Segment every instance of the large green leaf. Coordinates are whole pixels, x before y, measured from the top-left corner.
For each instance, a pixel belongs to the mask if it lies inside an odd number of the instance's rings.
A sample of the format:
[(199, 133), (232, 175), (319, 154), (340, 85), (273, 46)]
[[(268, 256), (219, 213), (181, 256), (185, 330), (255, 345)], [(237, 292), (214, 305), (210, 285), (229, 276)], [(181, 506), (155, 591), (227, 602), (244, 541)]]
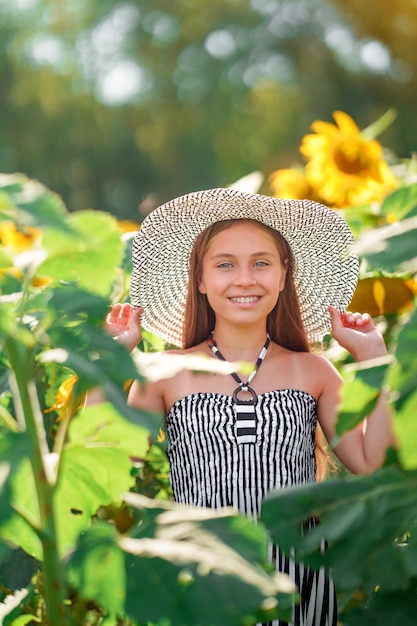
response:
[(414, 310), (412, 314), (405, 324), (401, 327), (398, 334), (395, 355), (397, 362), (396, 366), (391, 373), (389, 380), (390, 388), (396, 391), (395, 407), (400, 410), (402, 404), (407, 398), (409, 394), (413, 394), (417, 386), (417, 361), (416, 357), (417, 351), (417, 310)]
[(46, 229), (41, 243), (48, 254), (48, 258), (37, 268), (37, 274), (64, 281), (77, 282), (80, 287), (93, 293), (105, 296), (109, 294), (116, 276), (116, 271), (122, 259), (124, 247), (115, 218), (107, 214), (96, 211), (80, 211), (69, 216), (67, 221), (72, 230), (68, 233), (63, 230)]
[(38, 570), (39, 564), (35, 559), (19, 548), (13, 548), (9, 545), (5, 545), (0, 542), (0, 585), (12, 591), (18, 590), (28, 586), (31, 580)]
[(19, 226), (46, 227), (52, 227), (64, 230), (69, 230), (66, 220), (68, 214), (65, 206), (60, 196), (50, 190), (38, 181), (29, 179), (22, 173), (7, 175), (0, 175), (0, 219), (9, 219), (15, 221)]
[(368, 270), (383, 270), (389, 273), (394, 273), (398, 271), (404, 271), (415, 272), (417, 269), (417, 249), (416, 245), (417, 231), (417, 217), (414, 216), (386, 227), (370, 230), (360, 237), (356, 245), (356, 250), (359, 256), (365, 257), (368, 265)]
[(3, 434), (0, 438), (0, 537), (1, 535), (1, 524), (11, 516), (12, 512), (11, 506), (12, 498), (12, 479), (14, 475), (19, 469), (21, 465), (30, 453), (30, 448), (28, 439), (26, 433), (9, 433)]
[[(125, 568), (125, 557), (116, 540), (116, 529), (114, 525), (106, 522), (95, 522), (91, 528), (80, 536), (76, 549), (70, 558), (70, 565), (68, 573), (69, 581), (78, 588), (83, 598), (97, 602), (99, 606), (103, 607), (111, 614), (121, 615), (124, 610), (126, 591), (126, 577), (131, 575)], [(137, 580), (138, 586), (141, 580)]]
[(149, 431), (124, 419), (110, 403), (87, 406), (71, 423), (69, 429), (69, 441), (66, 447), (67, 450), (81, 446), (87, 448), (101, 447), (105, 448), (112, 447), (128, 456), (143, 457), (149, 448)]
[(115, 500), (120, 500), (123, 492), (134, 486), (134, 479), (131, 472), (132, 465), (127, 455), (111, 447), (107, 448), (103, 447), (96, 449), (92, 448), (72, 448), (64, 452), (62, 462), (62, 469), (54, 499), (59, 550), (61, 555), (72, 549), (80, 532), (89, 527), (92, 517), (102, 505), (108, 505)]
[[(394, 466), (390, 466), (372, 475), (334, 479), (321, 483), (278, 490), (270, 495), (264, 503), (261, 517), (275, 541), (288, 553), (294, 546), (297, 558), (314, 567), (325, 564), (331, 567), (336, 583), (342, 589), (352, 591), (360, 585), (369, 590), (379, 584), (388, 590), (402, 589), (406, 587), (409, 579), (417, 574), (417, 563), (406, 558), (407, 550), (400, 550), (395, 540), (405, 534), (417, 518), (417, 501), (415, 496), (417, 485), (417, 474), (403, 472)], [(310, 532), (302, 534), (300, 529), (304, 521), (313, 516), (319, 518), (322, 523)], [(324, 555), (319, 551), (324, 537), (330, 546)]]
[(41, 542), (35, 528), (40, 526), (39, 508), (32, 468), (28, 457), (22, 461), (17, 469), (14, 473), (12, 480), (12, 492), (10, 500), (10, 504), (14, 510), (13, 514), (2, 526), (0, 530), (2, 537), (14, 545), (21, 548), (30, 555), (39, 560), (43, 559)]
[(389, 366), (391, 362), (391, 358), (385, 358), (358, 364), (349, 364), (342, 369), (342, 374), (344, 378), (344, 384), (342, 388), (342, 402), (339, 409), (338, 420), (336, 424), (336, 435), (339, 436), (353, 428), (371, 413), (377, 402)]
[(393, 421), (395, 433), (399, 443), (399, 456), (405, 468), (412, 469), (417, 469), (417, 361), (416, 357), (417, 351), (417, 311), (414, 311), (407, 322), (401, 328), (398, 335), (395, 354), (397, 362), (395, 367), (392, 371), (389, 380), (393, 395), (393, 403), (395, 410)]
[(416, 622), (417, 608), (417, 580), (411, 581), (409, 587), (403, 591), (398, 591), (386, 593), (380, 588), (372, 594), (371, 599), (363, 606), (357, 607), (350, 611), (346, 616), (342, 616), (342, 620), (343, 626), (415, 626)]
[[(131, 456), (144, 456), (149, 446), (148, 439), (148, 431), (132, 424), (122, 418), (110, 404), (104, 404), (89, 407), (70, 423), (69, 440), (63, 450), (57, 487), (54, 496), (54, 507), (60, 553), (63, 554), (73, 547), (80, 532), (84, 530), (90, 525), (92, 516), (96, 513), (99, 507), (121, 499), (123, 493), (133, 487), (135, 480), (133, 474)], [(5, 501), (0, 500), (4, 516), (11, 505), (16, 513), (9, 514), (0, 528), (0, 536), (10, 541), (38, 559), (42, 561), (42, 553), (39, 539), (31, 524), (39, 526), (39, 512), (32, 470), (27, 456), (15, 471), (12, 482), (12, 493), (9, 488), (4, 494)], [(56, 463), (57, 459), (52, 453), (47, 462)], [(18, 446), (15, 451), (18, 459)]]
[(401, 403), (401, 407), (396, 412), (394, 418), (394, 429), (399, 446), (399, 456), (403, 466), (407, 469), (412, 470), (417, 469), (417, 388), (410, 394), (405, 401)]
[[(284, 618), (289, 619), (294, 596), (294, 587), (285, 575), (266, 573), (262, 566), (265, 562), (268, 537), (261, 526), (241, 517), (194, 507), (184, 507), (170, 503), (156, 502), (130, 493), (127, 502), (138, 510), (140, 523), (131, 529), (129, 537), (119, 537), (118, 544), (124, 553), (125, 571), (113, 569), (117, 597), (121, 597), (122, 585), (126, 579), (125, 612), (139, 621), (182, 626), (218, 625), (239, 626), (243, 623), (255, 623), (256, 619), (267, 621), (279, 613)], [(94, 589), (94, 577), (97, 578), (97, 554), (101, 554), (102, 563), (108, 560), (120, 566), (108, 533), (97, 531), (93, 527), (88, 533), (90, 540), (83, 538), (70, 563), (70, 575), (78, 584), (81, 594), (95, 592), (93, 599), (101, 601), (108, 610), (114, 610), (114, 599), (106, 598), (102, 590)], [(93, 545), (100, 534), (102, 547)], [(109, 583), (103, 580), (103, 589)]]
[(132, 471), (132, 462), (130, 457), (144, 457), (149, 446), (148, 431), (132, 424), (121, 417), (111, 404), (106, 403), (88, 407), (71, 421), (69, 432), (69, 441), (63, 452), (58, 485), (55, 496), (55, 509), (57, 520), (59, 542), (62, 553), (72, 548), (79, 533), (89, 526), (92, 517), (101, 505), (107, 505), (122, 498), (122, 494), (132, 488), (135, 481)]
[(413, 185), (406, 186), (396, 190), (385, 198), (381, 206), (380, 210), (383, 215), (393, 214), (399, 220), (415, 215), (417, 210), (417, 184), (411, 184)]

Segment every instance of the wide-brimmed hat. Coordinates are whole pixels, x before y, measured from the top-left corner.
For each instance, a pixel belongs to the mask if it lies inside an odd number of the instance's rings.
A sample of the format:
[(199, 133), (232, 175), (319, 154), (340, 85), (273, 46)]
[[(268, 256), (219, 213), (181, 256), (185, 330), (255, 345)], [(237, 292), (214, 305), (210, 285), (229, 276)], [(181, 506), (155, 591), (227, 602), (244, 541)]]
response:
[(249, 219), (256, 220), (278, 231), (287, 241), (291, 248), (294, 259), (293, 275), (306, 332), (310, 342), (320, 341), (330, 328), (330, 317), (327, 311), (328, 305), (333, 305), (342, 312), (347, 308), (354, 292), (358, 277), (358, 260), (352, 250), (353, 236), (347, 224), (338, 213), (318, 203), (308, 200), (280, 199), (258, 194), (252, 194), (230, 188), (217, 188), (188, 194), (174, 199), (160, 206), (146, 217), (132, 244), (133, 272), (131, 282), (131, 302), (133, 306), (142, 306), (144, 310), (142, 321), (143, 327), (173, 345), (182, 346), (184, 314), (188, 282), (188, 267), (190, 254), (196, 237), (209, 226), (216, 222), (231, 219)]

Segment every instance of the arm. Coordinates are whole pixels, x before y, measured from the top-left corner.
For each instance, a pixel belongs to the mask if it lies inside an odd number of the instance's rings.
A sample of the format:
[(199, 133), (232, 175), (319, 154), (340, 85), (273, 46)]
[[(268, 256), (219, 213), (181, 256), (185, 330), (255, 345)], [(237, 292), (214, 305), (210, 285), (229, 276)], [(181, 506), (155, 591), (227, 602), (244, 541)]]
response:
[[(384, 392), (382, 392), (374, 410), (364, 421), (351, 431), (343, 435), (334, 450), (337, 456), (350, 471), (357, 474), (365, 474), (376, 470), (383, 464), (387, 448), (391, 445), (395, 445), (395, 440), (391, 429), (389, 412)], [(358, 362), (387, 355), (386, 347), (383, 338), (376, 328), (372, 320), (368, 314), (346, 313), (341, 316), (334, 307), (329, 307), (332, 323), (333, 335), (340, 345), (349, 351)], [(337, 371), (329, 364), (329, 371), (319, 399), (319, 418), (323, 429), (330, 442), (334, 436), (337, 417), (337, 408), (340, 403), (340, 390), (343, 382)]]

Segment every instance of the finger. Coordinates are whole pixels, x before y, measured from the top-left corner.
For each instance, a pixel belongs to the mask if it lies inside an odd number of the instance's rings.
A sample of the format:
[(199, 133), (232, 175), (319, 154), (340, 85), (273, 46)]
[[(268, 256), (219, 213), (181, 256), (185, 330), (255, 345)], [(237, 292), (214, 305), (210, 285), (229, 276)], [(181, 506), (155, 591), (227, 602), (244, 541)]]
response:
[(132, 310), (132, 306), (128, 303), (124, 303), (121, 307), (119, 313), (120, 320), (125, 323), (129, 320)]
[(133, 312), (131, 313), (138, 317), (142, 317), (144, 312), (144, 311), (143, 307), (139, 306), (135, 307), (132, 307), (131, 311)]
[(328, 306), (328, 311), (330, 315), (333, 329), (337, 328), (341, 326), (342, 326), (342, 317), (339, 311), (336, 307), (332, 306)]
[(361, 327), (367, 324), (371, 319), (368, 313), (363, 314), (358, 312), (353, 313), (348, 311), (343, 314), (343, 325), (351, 327)]
[(132, 307), (131, 312), (131, 318), (130, 318), (133, 323), (139, 327), (141, 326), (143, 313), (144, 311), (142, 307)]
[(111, 308), (109, 312), (106, 317), (106, 320), (114, 323), (118, 320), (122, 307), (123, 306), (119, 303), (115, 303)]

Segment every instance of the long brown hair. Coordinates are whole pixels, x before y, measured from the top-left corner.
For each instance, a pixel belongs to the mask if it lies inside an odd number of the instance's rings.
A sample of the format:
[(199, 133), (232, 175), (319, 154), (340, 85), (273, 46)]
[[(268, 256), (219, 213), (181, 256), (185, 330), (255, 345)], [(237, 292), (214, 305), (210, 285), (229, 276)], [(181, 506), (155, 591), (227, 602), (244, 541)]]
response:
[(269, 314), (267, 320), (267, 330), (272, 340), (283, 347), (298, 352), (309, 351), (309, 345), (302, 321), (298, 299), (293, 278), (293, 267), (294, 263), (291, 249), (286, 240), (275, 230), (255, 220), (248, 219), (238, 220), (231, 219), (217, 222), (205, 229), (196, 239), (189, 259), (189, 282), (186, 302), (183, 332), (183, 347), (188, 348), (198, 344), (206, 339), (215, 326), (215, 314), (209, 303), (205, 294), (201, 294), (198, 287), (202, 277), (204, 256), (213, 237), (224, 230), (239, 222), (248, 222), (264, 230), (273, 238), (279, 253), (282, 265), (287, 267), (285, 286), (274, 308)]

